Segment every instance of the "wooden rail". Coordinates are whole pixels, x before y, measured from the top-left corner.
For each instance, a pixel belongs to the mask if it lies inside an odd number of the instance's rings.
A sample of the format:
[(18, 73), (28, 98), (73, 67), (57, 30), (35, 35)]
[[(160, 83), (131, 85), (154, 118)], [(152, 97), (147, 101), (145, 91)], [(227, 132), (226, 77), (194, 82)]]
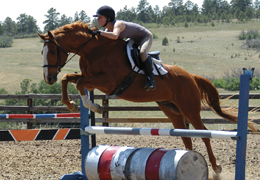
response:
[[(95, 118), (95, 122), (106, 123), (157, 123), (159, 122), (164, 123), (168, 123), (170, 122), (168, 118), (109, 118), (109, 112), (112, 111), (160, 111), (159, 106), (109, 106), (109, 100), (115, 98), (104, 95), (94, 95), (94, 100), (102, 99), (103, 113), (102, 118)], [(47, 100), (52, 99), (61, 99), (61, 94), (28, 94), (26, 95), (0, 95), (0, 99), (22, 99), (27, 100), (27, 106), (0, 106), (0, 111), (27, 111), (28, 114), (36, 113), (40, 111), (55, 112), (69, 112), (66, 106), (33, 106), (33, 99), (43, 99)], [(80, 118), (52, 118), (48, 119), (0, 119), (0, 122), (24, 122), (30, 125), (33, 123), (80, 123)], [(223, 119), (215, 118), (204, 118), (203, 121), (204, 123), (213, 124), (229, 124), (230, 122)], [(224, 93), (220, 95), (220, 99), (238, 99), (240, 94), (234, 94)], [(260, 99), (260, 94), (254, 93), (250, 93), (249, 98), (252, 99)], [(253, 110), (256, 111), (260, 111), (260, 106), (250, 106), (249, 111)], [(78, 95), (69, 95), (71, 100), (79, 99), (81, 97)], [(204, 111), (210, 111), (210, 108), (204, 107), (201, 109)], [(260, 123), (259, 118), (253, 122)], [(221, 107), (227, 107), (226, 105)]]

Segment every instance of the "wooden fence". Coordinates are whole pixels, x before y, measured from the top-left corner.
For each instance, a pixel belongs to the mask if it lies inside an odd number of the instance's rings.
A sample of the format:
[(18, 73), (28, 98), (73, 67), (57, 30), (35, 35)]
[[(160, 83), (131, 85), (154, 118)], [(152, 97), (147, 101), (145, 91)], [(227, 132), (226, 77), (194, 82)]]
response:
[[(105, 95), (94, 95), (94, 100), (100, 99), (102, 100), (103, 114), (101, 118), (95, 118), (95, 122), (99, 123), (103, 123), (104, 125), (108, 125), (108, 123), (157, 123), (159, 122), (164, 123), (168, 123), (170, 122), (168, 118), (109, 118), (109, 111), (160, 111), (159, 106), (109, 106), (109, 101), (117, 98), (112, 98)], [(0, 105), (0, 111), (25, 111), (29, 114), (35, 114), (40, 111), (51, 112), (49, 113), (56, 112), (69, 112), (66, 106), (33, 106), (33, 99), (42, 99), (46, 100), (55, 99), (61, 100), (61, 94), (29, 94), (25, 95), (0, 95), (0, 100), (7, 99), (20, 99), (27, 100), (27, 106), (6, 106)], [(48, 119), (0, 119), (0, 122), (22, 122), (30, 124), (35, 123), (80, 123), (80, 118), (52, 118)], [(203, 122), (207, 124), (229, 124), (230, 122), (223, 119), (215, 118), (202, 118)], [(220, 94), (220, 99), (239, 99), (239, 94)], [(252, 99), (260, 99), (260, 94), (250, 93), (249, 98)], [(260, 107), (254, 106), (250, 106), (249, 111), (253, 110), (256, 111), (260, 111)], [(69, 95), (71, 100), (79, 99), (81, 97), (78, 95)], [(202, 108), (203, 111), (210, 111), (210, 108)], [(256, 123), (260, 123), (259, 118), (253, 121)]]

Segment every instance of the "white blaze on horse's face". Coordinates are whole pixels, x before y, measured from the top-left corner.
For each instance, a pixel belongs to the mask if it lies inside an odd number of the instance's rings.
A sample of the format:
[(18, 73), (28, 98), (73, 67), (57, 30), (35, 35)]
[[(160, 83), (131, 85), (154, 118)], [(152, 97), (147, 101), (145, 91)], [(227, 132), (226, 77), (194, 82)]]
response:
[[(48, 47), (46, 44), (43, 48), (43, 65), (48, 65), (47, 57), (48, 51)], [(47, 79), (48, 75), (48, 67), (43, 67), (43, 71), (45, 80), (48, 80), (48, 77)]]

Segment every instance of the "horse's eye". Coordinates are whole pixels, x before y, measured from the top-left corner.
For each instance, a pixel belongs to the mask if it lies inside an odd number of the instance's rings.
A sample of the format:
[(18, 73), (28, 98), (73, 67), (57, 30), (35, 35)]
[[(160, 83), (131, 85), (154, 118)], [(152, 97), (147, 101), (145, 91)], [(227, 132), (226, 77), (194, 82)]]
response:
[(53, 55), (55, 55), (56, 51), (55, 50), (51, 50), (50, 53)]

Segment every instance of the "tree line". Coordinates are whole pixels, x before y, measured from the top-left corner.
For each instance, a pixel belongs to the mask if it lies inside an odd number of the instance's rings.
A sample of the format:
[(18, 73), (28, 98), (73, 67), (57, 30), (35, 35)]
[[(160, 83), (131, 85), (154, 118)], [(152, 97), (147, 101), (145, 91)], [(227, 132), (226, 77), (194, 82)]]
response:
[(147, 0), (140, 0), (139, 4), (136, 8), (132, 7), (130, 9), (126, 6), (117, 13), (117, 19), (123, 19), (129, 21), (134, 21), (146, 23), (154, 23), (166, 25), (174, 25), (180, 22), (187, 22), (206, 23), (211, 21), (216, 20), (224, 22), (230, 22), (231, 19), (237, 19), (241, 21), (249, 20), (253, 18), (260, 18), (260, 0), (251, 1), (253, 0), (233, 0), (229, 3), (225, 0), (204, 0), (201, 8), (199, 8), (197, 4), (189, 0), (185, 3), (183, 3), (183, 0), (170, 0), (168, 6), (164, 6), (161, 11), (157, 4), (153, 9)]
[[(186, 22), (206, 23), (214, 20), (218, 20), (224, 22), (230, 22), (231, 19), (237, 19), (242, 21), (260, 17), (260, 0), (251, 0), (233, 0), (229, 3), (225, 0), (204, 0), (201, 8), (190, 0), (185, 3), (181, 0), (170, 0), (170, 2), (160, 10), (159, 6), (152, 7), (147, 0), (140, 0), (138, 6), (129, 8), (126, 6), (118, 11), (116, 14), (116, 19), (119, 19), (141, 23), (155, 23), (165, 25), (174, 25), (180, 22)], [(38, 32), (42, 33), (37, 24), (37, 20), (33, 17), (24, 13), (17, 18), (17, 23), (9, 17), (6, 18), (4, 22), (0, 22), (0, 36), (14, 36), (17, 38), (24, 38), (31, 34), (36, 37)], [(52, 30), (63, 25), (80, 20), (86, 22), (90, 22), (90, 18), (84, 10), (75, 13), (74, 17), (68, 17), (64, 14), (60, 15), (55, 8), (50, 8), (45, 15), (46, 19), (43, 23), (45, 25), (43, 31)], [(91, 24), (97, 25), (95, 18)]]
[(60, 13), (55, 11), (57, 10), (53, 8), (50, 8), (47, 12), (46, 16), (45, 14), (46, 20), (42, 23), (45, 24), (43, 32), (40, 29), (37, 24), (37, 20), (35, 19), (31, 16), (24, 13), (20, 15), (17, 19), (17, 23), (10, 18), (11, 17), (7, 17), (4, 22), (0, 22), (0, 47), (10, 47), (12, 46), (13, 38), (24, 38), (37, 37), (37, 32), (41, 33), (45, 32), (48, 30), (52, 30), (58, 27), (80, 20), (86, 22), (90, 22), (90, 16), (89, 18), (83, 9), (80, 13), (76, 12), (74, 16), (74, 18), (70, 17), (68, 17), (64, 14), (59, 18)]
[[(37, 32), (42, 32), (38, 26), (37, 24), (37, 20), (35, 19), (31, 16), (24, 13), (17, 18), (17, 23), (14, 21), (9, 17), (6, 18), (4, 22), (0, 22), (0, 35), (18, 36), (26, 34), (35, 34), (37, 37)], [(83, 10), (79, 13), (77, 12), (75, 13), (74, 18), (70, 17), (68, 17), (64, 14), (59, 18), (60, 13), (55, 11), (57, 10), (53, 8), (50, 8), (47, 12), (46, 16), (45, 14), (46, 20), (42, 23), (45, 24), (44, 30), (45, 32), (48, 30), (52, 30), (58, 27), (77, 21), (81, 20), (82, 21), (88, 22), (91, 20)]]

